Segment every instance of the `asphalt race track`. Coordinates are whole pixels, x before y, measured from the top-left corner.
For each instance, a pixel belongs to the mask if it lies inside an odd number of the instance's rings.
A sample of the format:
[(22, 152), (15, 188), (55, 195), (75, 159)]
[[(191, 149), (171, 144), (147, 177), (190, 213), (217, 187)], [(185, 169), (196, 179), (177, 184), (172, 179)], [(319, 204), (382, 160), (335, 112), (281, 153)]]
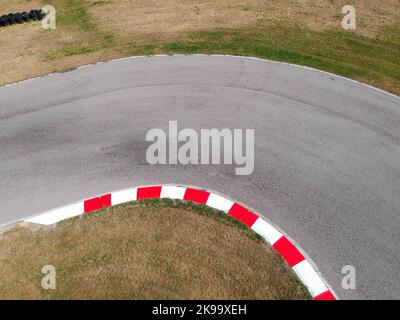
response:
[[(255, 209), (290, 235), (307, 253), (341, 299), (400, 298), (400, 98), (343, 78), (296, 66), (248, 58), (197, 55), (193, 56), (164, 56), (131, 58), (82, 68), (66, 73), (52, 75), (0, 88), (0, 225), (83, 199), (131, 186), (172, 183), (199, 186), (222, 193)], [(255, 170), (251, 176), (235, 176), (235, 165), (149, 165), (146, 161), (146, 150), (151, 143), (145, 141), (147, 131), (154, 128), (168, 129), (168, 120), (177, 120), (179, 128), (255, 129)], [(357, 290), (344, 290), (341, 285), (342, 277), (341, 270), (346, 264), (356, 267)]]

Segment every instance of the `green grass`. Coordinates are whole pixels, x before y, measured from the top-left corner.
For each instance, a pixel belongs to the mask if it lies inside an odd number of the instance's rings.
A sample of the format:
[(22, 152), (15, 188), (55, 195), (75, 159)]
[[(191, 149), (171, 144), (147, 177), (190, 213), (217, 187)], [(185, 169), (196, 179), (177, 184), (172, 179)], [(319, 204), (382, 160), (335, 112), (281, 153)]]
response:
[(363, 80), (367, 82), (376, 82), (379, 86), (379, 80), (386, 79), (392, 83), (391, 91), (400, 93), (400, 42), (389, 41), (391, 33), (396, 38), (396, 32), (400, 34), (400, 26), (391, 27), (385, 38), (368, 39), (350, 32), (340, 31), (332, 31), (317, 33), (305, 28), (298, 26), (277, 25), (276, 27), (263, 29), (204, 31), (190, 33), (186, 41), (137, 46), (133, 44), (126, 46), (126, 55), (163, 53), (172, 54), (176, 53), (185, 54), (203, 53), (214, 54), (226, 54), (252, 56), (308, 66), (323, 70), (347, 77)]
[(372, 38), (359, 35), (354, 32), (343, 30), (339, 27), (331, 30), (316, 32), (303, 25), (297, 24), (291, 21), (283, 20), (272, 23), (260, 20), (253, 25), (245, 28), (233, 29), (205, 30), (164, 37), (157, 34), (145, 35), (136, 30), (130, 30), (123, 36), (119, 36), (110, 32), (106, 32), (104, 26), (97, 25), (88, 12), (92, 6), (110, 5), (110, 1), (47, 0), (43, 2), (54, 4), (57, 9), (58, 28), (64, 28), (79, 34), (78, 41), (65, 43), (59, 48), (53, 50), (47, 50), (43, 55), (43, 61), (52, 61), (65, 57), (82, 56), (108, 49), (112, 50), (112, 55), (107, 55), (107, 59), (133, 55), (172, 54), (192, 54), (197, 53), (251, 56), (303, 65), (323, 70), (371, 84), (393, 93), (400, 94), (400, 21), (383, 28)]
[[(66, 57), (76, 55), (82, 55), (109, 48), (119, 45), (114, 40), (114, 36), (110, 33), (100, 30), (90, 19), (88, 12), (88, 4), (83, 1), (75, 0), (61, 0), (51, 1), (45, 0), (45, 4), (55, 5), (57, 10), (57, 28), (65, 28), (81, 34), (79, 41), (67, 45), (55, 52), (48, 52), (45, 57), (49, 60), (53, 60), (62, 57)], [(107, 1), (96, 1), (90, 4), (93, 5), (100, 5), (110, 3)]]
[(81, 1), (74, 0), (70, 0), (56, 1), (47, 0), (43, 2), (46, 4), (55, 5), (57, 10), (57, 24), (61, 27), (73, 28), (80, 31), (86, 32), (95, 31), (95, 26), (90, 22), (87, 11), (87, 6)]

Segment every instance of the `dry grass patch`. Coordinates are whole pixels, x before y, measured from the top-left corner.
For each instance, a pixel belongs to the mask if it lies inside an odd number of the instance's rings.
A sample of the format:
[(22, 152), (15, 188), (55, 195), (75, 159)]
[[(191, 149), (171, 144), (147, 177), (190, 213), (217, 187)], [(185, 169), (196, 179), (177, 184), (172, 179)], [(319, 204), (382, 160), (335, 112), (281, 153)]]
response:
[[(223, 214), (205, 207), (181, 202), (148, 201), (109, 208), (93, 214), (64, 222), (49, 230), (32, 231), (26, 228), (8, 231), (0, 242), (0, 299), (231, 299), (308, 299), (308, 295), (289, 267), (276, 252), (259, 237), (245, 226)], [(48, 291), (41, 289), (41, 268), (45, 265), (53, 265), (57, 272), (57, 289)]]
[(357, 30), (345, 31), (341, 29), (342, 7), (349, 3), (345, 0), (254, 0), (147, 0), (14, 0), (0, 3), (0, 14), (12, 11), (26, 11), (50, 3), (57, 7), (57, 31), (43, 31), (38, 22), (0, 29), (0, 45), (5, 49), (0, 51), (0, 86), (51, 72), (68, 70), (80, 65), (132, 55), (191, 53), (210, 53), (254, 56), (305, 65), (342, 75), (374, 85), (400, 95), (400, 8), (398, 0), (356, 0), (352, 1), (357, 10)]
[[(260, 22), (273, 24), (277, 21), (287, 21), (287, 23), (298, 23), (319, 32), (329, 29), (340, 29), (340, 23), (342, 15), (341, 8), (350, 2), (346, 0), (210, 0), (167, 0), (163, 1), (157, 0), (144, 1), (140, 0), (120, 0), (118, 1), (85, 1), (92, 4), (89, 8), (89, 12), (93, 20), (106, 30), (115, 32), (123, 38), (133, 37), (139, 34), (157, 34), (164, 38), (174, 39), (178, 35), (188, 31), (228, 29), (235, 29), (253, 26)], [(397, 21), (400, 16), (400, 7), (397, 0), (356, 0), (351, 2), (357, 9), (359, 19), (356, 34), (373, 37), (383, 28)]]
[[(42, 30), (40, 21), (31, 22), (4, 28), (0, 28), (0, 44), (2, 48), (0, 52), (0, 86), (21, 80), (71, 68), (80, 65), (113, 58), (116, 53), (112, 50), (107, 51), (107, 35), (88, 27), (89, 22), (85, 20), (85, 11), (81, 12), (77, 1), (64, 0), (57, 1), (58, 19), (57, 30)], [(0, 1), (0, 15), (12, 12), (18, 12), (41, 8), (46, 2), (53, 3), (52, 1), (27, 0)], [(72, 47), (85, 45), (93, 48), (84, 52), (73, 52), (69, 54), (65, 50)], [(78, 55), (73, 53), (81, 53)]]

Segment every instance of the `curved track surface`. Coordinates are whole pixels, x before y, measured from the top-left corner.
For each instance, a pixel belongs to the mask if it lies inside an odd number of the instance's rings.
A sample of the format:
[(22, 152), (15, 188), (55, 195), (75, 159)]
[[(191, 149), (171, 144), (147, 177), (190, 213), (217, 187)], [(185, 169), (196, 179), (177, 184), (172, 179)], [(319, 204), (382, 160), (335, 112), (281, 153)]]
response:
[[(169, 57), (139, 57), (90, 66), (62, 74), (56, 74), (6, 87), (0, 88), (0, 224), (16, 220), (84, 198), (135, 185), (178, 183), (200, 186), (221, 192), (251, 206), (292, 236), (313, 260), (340, 298), (400, 298), (400, 102), (399, 98), (346, 79), (304, 68), (256, 59), (218, 56), (173, 56)], [(145, 141), (146, 132), (153, 128), (168, 129), (168, 120), (177, 120), (179, 129), (224, 128), (255, 128), (255, 172), (248, 176), (235, 176), (234, 165), (148, 165), (145, 158), (146, 150), (150, 143)], [(341, 270), (344, 265), (353, 265), (357, 272), (357, 290), (344, 290), (341, 285), (342, 277)]]

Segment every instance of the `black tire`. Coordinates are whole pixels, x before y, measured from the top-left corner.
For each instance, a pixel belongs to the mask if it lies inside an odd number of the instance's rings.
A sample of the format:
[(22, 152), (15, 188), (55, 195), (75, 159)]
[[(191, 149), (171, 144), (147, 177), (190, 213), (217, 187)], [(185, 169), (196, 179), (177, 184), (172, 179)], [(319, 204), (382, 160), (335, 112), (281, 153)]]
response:
[(0, 17), (0, 25), (3, 26), (8, 26), (9, 24), (8, 20), (8, 16), (6, 15), (4, 15)]
[(0, 25), (1, 27), (5, 27), (9, 25), (8, 20), (6, 17), (2, 16), (0, 19)]
[(38, 14), (38, 20), (43, 20), (43, 19), (46, 15), (47, 14), (43, 11), (41, 10), (37, 10), (39, 11)]
[(21, 24), (24, 23), (24, 22), (20, 13), (18, 13), (14, 15), (14, 18), (17, 24)]
[(22, 24), (29, 21), (34, 20), (32, 21), (43, 20), (46, 15), (47, 15), (43, 10), (39, 9), (41, 10), (31, 10), (30, 12), (12, 13), (6, 15), (0, 16), (0, 27), (4, 27), (9, 26), (16, 24)]
[(7, 19), (9, 23), (9, 25), (13, 25), (17, 23), (16, 22), (15, 19), (14, 14), (9, 14), (7, 18)]
[(21, 16), (24, 22), (29, 22), (30, 20), (29, 16), (27, 12), (23, 12), (22, 11)]
[(36, 12), (33, 10), (28, 13), (30, 14), (28, 14), (31, 20), (36, 21), (38, 20), (38, 16)]

